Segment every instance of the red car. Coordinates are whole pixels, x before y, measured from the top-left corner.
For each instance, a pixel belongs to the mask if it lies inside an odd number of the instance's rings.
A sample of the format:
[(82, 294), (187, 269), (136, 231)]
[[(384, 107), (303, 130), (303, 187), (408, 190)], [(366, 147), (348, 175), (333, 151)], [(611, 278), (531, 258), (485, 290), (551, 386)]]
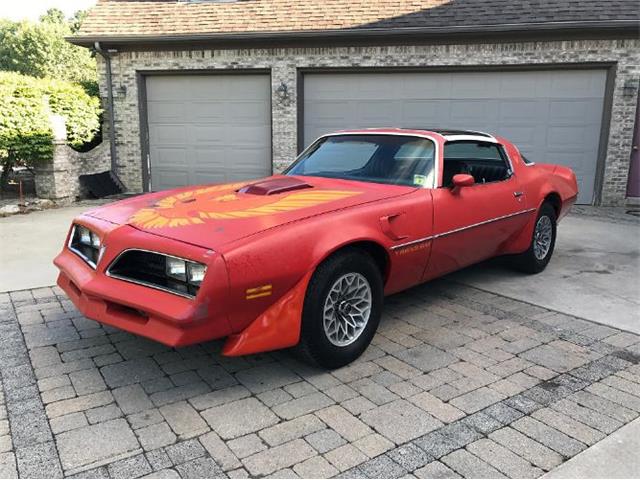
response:
[(175, 347), (226, 337), (224, 355), (241, 355), (295, 346), (304, 357), (330, 369), (352, 362), (369, 346), (380, 320), (383, 297), (494, 256), (509, 255), (516, 267), (531, 274), (543, 271), (553, 254), (557, 222), (565, 215), (577, 197), (576, 177), (568, 167), (531, 163), (508, 140), (479, 132), (450, 130), (370, 129), (326, 134), (307, 148), (283, 175), (231, 184), (191, 187), (147, 194), (90, 210), (73, 221), (65, 246), (54, 262), (60, 270), (58, 284), (86, 317)]

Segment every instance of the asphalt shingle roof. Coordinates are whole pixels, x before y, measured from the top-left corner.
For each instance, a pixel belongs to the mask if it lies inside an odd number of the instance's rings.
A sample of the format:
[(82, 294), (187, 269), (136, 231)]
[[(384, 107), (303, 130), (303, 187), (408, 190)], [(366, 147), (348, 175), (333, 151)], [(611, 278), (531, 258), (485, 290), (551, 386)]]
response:
[(316, 32), (367, 29), (397, 29), (518, 25), (575, 23), (596, 24), (603, 22), (638, 21), (640, 16), (637, 0), (297, 0), (98, 0), (97, 5), (92, 8), (79, 33), (79, 37), (145, 36), (256, 33)]

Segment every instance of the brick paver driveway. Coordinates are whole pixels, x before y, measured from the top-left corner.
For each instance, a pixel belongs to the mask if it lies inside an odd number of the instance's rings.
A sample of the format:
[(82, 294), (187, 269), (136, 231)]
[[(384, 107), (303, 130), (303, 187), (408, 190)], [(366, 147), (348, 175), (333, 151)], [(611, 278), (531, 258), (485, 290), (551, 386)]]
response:
[(284, 352), (241, 358), (219, 357), (220, 342), (174, 350), (84, 319), (56, 288), (0, 294), (0, 370), (3, 391), (0, 426), (0, 477), (10, 476), (187, 477), (247, 476), (358, 477), (449, 476), (538, 477), (640, 415), (640, 337), (471, 288), (440, 280), (388, 299), (378, 335), (363, 357), (353, 365), (328, 373), (303, 365)]

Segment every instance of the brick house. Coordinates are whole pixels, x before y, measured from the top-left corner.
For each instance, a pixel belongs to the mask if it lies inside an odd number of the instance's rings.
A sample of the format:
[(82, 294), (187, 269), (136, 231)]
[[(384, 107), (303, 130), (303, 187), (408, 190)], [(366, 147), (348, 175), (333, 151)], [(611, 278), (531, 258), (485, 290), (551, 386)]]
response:
[(533, 161), (563, 163), (574, 167), (582, 187), (579, 203), (623, 204), (625, 200), (640, 73), (639, 9), (635, 0), (540, 0), (535, 2), (503, 0), (98, 0), (72, 43), (98, 50), (101, 91), (106, 100), (111, 83), (117, 173), (130, 191), (157, 190), (179, 185), (261, 177), (284, 169), (302, 149), (322, 133), (343, 128), (389, 126), (468, 128), (494, 132), (512, 139)]

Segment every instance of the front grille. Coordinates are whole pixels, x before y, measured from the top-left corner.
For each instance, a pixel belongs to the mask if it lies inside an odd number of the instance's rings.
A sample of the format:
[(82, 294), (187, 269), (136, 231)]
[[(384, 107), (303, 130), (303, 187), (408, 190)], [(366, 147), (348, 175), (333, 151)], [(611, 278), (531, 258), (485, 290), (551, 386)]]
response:
[(117, 258), (108, 268), (107, 275), (111, 277), (135, 283), (191, 298), (197, 294), (201, 282), (190, 282), (188, 278), (176, 279), (167, 275), (167, 259), (175, 259), (184, 261), (195, 265), (195, 262), (155, 252), (140, 250), (128, 250), (120, 254)]
[(94, 269), (95, 269), (100, 257), (100, 250), (101, 242), (98, 234), (88, 228), (81, 225), (74, 225), (73, 228), (69, 243), (69, 249), (81, 258)]

